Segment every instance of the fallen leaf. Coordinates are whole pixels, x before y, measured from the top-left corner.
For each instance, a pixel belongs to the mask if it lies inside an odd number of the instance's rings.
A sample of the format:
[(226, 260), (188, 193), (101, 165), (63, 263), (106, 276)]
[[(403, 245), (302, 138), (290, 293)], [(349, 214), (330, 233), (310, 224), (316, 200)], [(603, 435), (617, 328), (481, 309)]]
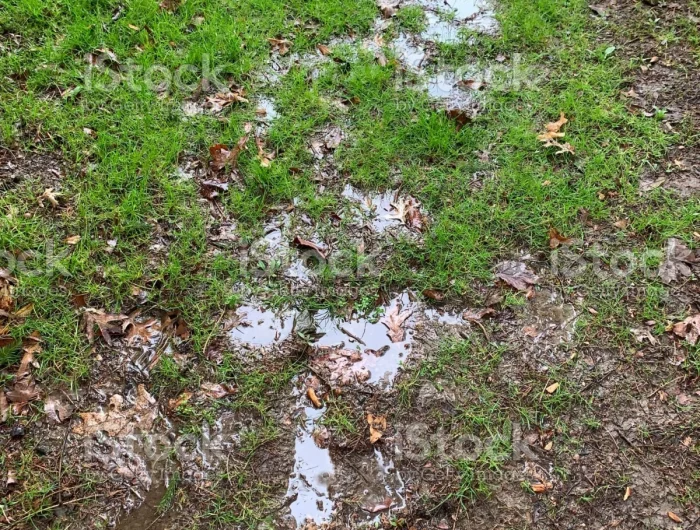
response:
[(612, 224), (616, 227), (620, 229), (625, 229), (627, 228), (629, 224), (629, 220), (627, 219), (621, 219), (623, 220), (619, 220)]
[(561, 144), (558, 140), (564, 137), (565, 133), (561, 132), (561, 128), (569, 121), (562, 112), (558, 121), (547, 123), (545, 131), (537, 136), (538, 140), (544, 143), (545, 148), (546, 147), (554, 146), (560, 149), (557, 154), (569, 153), (574, 154), (575, 152), (574, 148), (568, 143)]
[(23, 307), (12, 313), (12, 317), (20, 319), (24, 319), (30, 316), (34, 308), (34, 304), (28, 304)]
[(69, 245), (75, 245), (80, 242), (82, 236), (78, 235), (73, 235), (75, 236), (70, 236), (65, 239), (64, 242)]
[(671, 511), (668, 511), (667, 516), (675, 522), (678, 523), (682, 523), (683, 521), (678, 515)]
[(400, 304), (395, 304), (380, 321), (388, 328), (387, 334), (393, 343), (404, 341), (405, 331), (403, 327), (406, 321), (411, 316), (412, 311), (408, 309), (402, 312)]
[(331, 51), (329, 47), (325, 45), (322, 44), (318, 44), (320, 45), (317, 45), (317, 49), (322, 55), (326, 56), (330, 55)]
[(126, 341), (128, 345), (133, 346), (137, 341), (144, 345), (152, 343), (155, 337), (161, 333), (160, 323), (155, 319), (149, 319), (143, 322), (136, 321), (136, 315), (132, 314), (122, 325), (122, 329), (126, 334)]
[(371, 514), (377, 513), (388, 510), (394, 505), (394, 500), (390, 497), (386, 497), (380, 502), (370, 507), (363, 508)]
[(623, 501), (627, 501), (629, 498), (632, 492), (632, 490), (629, 486), (627, 487), (626, 487), (623, 499)]
[(194, 394), (191, 392), (183, 392), (175, 399), (170, 399), (168, 402), (168, 408), (171, 410), (175, 410), (182, 405), (187, 403), (192, 398)]
[(15, 376), (14, 388), (5, 394), (8, 401), (13, 403), (13, 410), (16, 414), (20, 414), (26, 405), (30, 402), (39, 398), (40, 394), (39, 389), (32, 374), (32, 367), (38, 367), (35, 355), (41, 352), (41, 346), (38, 334), (35, 332), (32, 336), (23, 342), (23, 355), (17, 372)]
[(670, 238), (667, 242), (665, 261), (661, 265), (659, 271), (659, 276), (664, 283), (669, 284), (685, 277), (686, 278), (692, 276), (692, 270), (691, 265), (700, 262), (700, 257), (697, 256), (695, 251), (691, 250), (681, 241), (675, 238)]
[(551, 451), (553, 447), (553, 442), (551, 441), (544, 446), (544, 450), (547, 451)]
[(431, 289), (427, 289), (422, 291), (423, 296), (430, 299), (437, 301), (441, 301), (445, 298), (445, 294), (443, 292), (436, 290)]
[(8, 420), (10, 408), (5, 394), (0, 388), (0, 423), (3, 423)]
[(200, 389), (204, 395), (210, 398), (215, 399), (221, 399), (228, 396), (232, 395), (236, 393), (236, 389), (235, 388), (225, 384), (221, 384), (205, 382), (200, 387)]
[(691, 346), (695, 346), (697, 344), (700, 337), (700, 313), (687, 318), (683, 321), (673, 325), (672, 330), (674, 334), (686, 340)]
[(384, 18), (391, 18), (396, 12), (400, 2), (396, 0), (383, 0), (379, 2), (378, 6)]
[(79, 413), (82, 422), (75, 425), (72, 429), (74, 433), (87, 436), (103, 431), (112, 436), (125, 437), (136, 431), (145, 432), (150, 431), (158, 414), (157, 402), (146, 390), (143, 384), (137, 386), (137, 394), (133, 407), (124, 410), (124, 398), (118, 394), (111, 396), (108, 407), (106, 411)]
[(170, 12), (174, 12), (179, 6), (180, 5), (182, 0), (164, 0), (160, 2), (159, 7), (164, 10)]
[(108, 345), (112, 346), (112, 334), (122, 335), (124, 330), (121, 325), (116, 325), (129, 319), (128, 315), (118, 314), (110, 314), (106, 313), (102, 310), (91, 308), (87, 308), (83, 316), (89, 343), (93, 343), (95, 339), (94, 326), (98, 327), (103, 338)]
[(496, 267), (496, 276), (516, 289), (522, 291), (527, 291), (530, 285), (536, 285), (539, 281), (539, 277), (530, 269), (524, 263), (515, 261), (505, 261), (500, 263)]
[(268, 38), (268, 41), (271, 45), (273, 51), (277, 51), (280, 55), (284, 55), (289, 52), (289, 50), (292, 44), (289, 40), (277, 38)]
[(404, 199), (398, 199), (390, 204), (396, 211), (386, 216), (386, 219), (396, 219), (401, 221), (409, 228), (415, 229), (420, 231), (423, 227), (423, 217), (420, 211), (421, 203), (412, 197), (408, 197)]
[(559, 389), (560, 385), (559, 383), (554, 383), (546, 387), (546, 392), (550, 394), (553, 394)]
[(463, 319), (469, 321), (474, 322), (482, 320), (486, 317), (494, 315), (496, 313), (494, 309), (489, 307), (483, 309), (475, 311), (471, 310), (465, 311), (462, 316)]
[(6, 485), (8, 488), (17, 484), (17, 476), (15, 471), (11, 469), (7, 471)]
[(272, 161), (274, 157), (274, 153), (267, 153), (264, 151), (265, 141), (261, 138), (256, 138), (256, 144), (258, 151), (258, 158), (262, 167), (270, 167)]
[(331, 126), (324, 136), (324, 144), (327, 149), (332, 150), (336, 149), (340, 144), (344, 136), (343, 130), (336, 126)]
[(72, 415), (73, 410), (71, 406), (64, 403), (57, 396), (53, 395), (47, 398), (44, 403), (44, 412), (49, 420), (50, 423), (54, 424), (58, 424), (62, 423)]
[(325, 250), (321, 247), (312, 241), (306, 240), (298, 236), (296, 236), (293, 241), (294, 245), (304, 248), (308, 248), (313, 250), (318, 253), (318, 254), (322, 259), (326, 259), (328, 250)]
[(60, 206), (58, 198), (63, 194), (55, 192), (53, 188), (47, 188), (38, 198), (39, 205), (43, 208), (44, 206), (44, 201), (47, 200), (52, 206), (56, 208)]
[(225, 93), (218, 93), (207, 98), (206, 106), (212, 111), (212, 113), (218, 114), (225, 108), (236, 102), (248, 103), (248, 99), (244, 98), (244, 91), (241, 89), (237, 91), (232, 91)]
[(569, 244), (572, 240), (564, 236), (560, 233), (554, 228), (549, 229), (549, 239), (550, 237), (549, 245), (551, 249), (557, 248), (562, 244)]
[(241, 152), (247, 149), (247, 143), (249, 138), (247, 135), (240, 138), (235, 146), (229, 150), (227, 146), (223, 144), (217, 144), (209, 148), (211, 159), (210, 168), (215, 171), (219, 171), (229, 165), (232, 169), (237, 167), (238, 158)]
[(308, 387), (307, 391), (307, 395), (310, 401), (311, 401), (315, 408), (321, 408), (324, 406), (323, 405), (321, 401), (316, 394), (314, 388), (310, 387)]
[(367, 381), (371, 375), (362, 362), (363, 358), (361, 353), (356, 350), (350, 350), (332, 347), (318, 347), (311, 358), (311, 364), (314, 370), (325, 374), (329, 382), (334, 385), (349, 385), (354, 383)]
[(374, 444), (379, 441), (382, 437), (387, 428), (387, 424), (385, 416), (375, 416), (371, 414), (367, 414), (367, 422), (369, 426), (370, 434), (370, 442)]

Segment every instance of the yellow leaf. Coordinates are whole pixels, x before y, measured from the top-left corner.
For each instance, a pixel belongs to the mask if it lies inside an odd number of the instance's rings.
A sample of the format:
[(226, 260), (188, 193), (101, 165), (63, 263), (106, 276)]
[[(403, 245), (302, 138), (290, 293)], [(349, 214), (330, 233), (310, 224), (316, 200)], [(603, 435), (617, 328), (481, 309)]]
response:
[(628, 486), (625, 491), (625, 493), (623, 499), (625, 501), (627, 501), (630, 496), (632, 492), (631, 488)]
[(545, 389), (547, 393), (552, 394), (556, 392), (559, 389), (560, 385), (559, 383), (552, 383), (554, 384), (550, 385)]
[(670, 510), (667, 514), (669, 518), (678, 523), (682, 523), (683, 521), (678, 515), (671, 511)]

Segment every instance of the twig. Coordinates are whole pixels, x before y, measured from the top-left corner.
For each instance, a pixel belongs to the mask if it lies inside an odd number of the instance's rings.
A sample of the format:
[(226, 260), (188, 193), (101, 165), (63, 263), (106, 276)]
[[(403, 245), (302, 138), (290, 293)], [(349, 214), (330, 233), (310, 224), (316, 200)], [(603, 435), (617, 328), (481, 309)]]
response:
[(339, 327), (340, 331), (341, 331), (348, 336), (352, 338), (364, 346), (366, 346), (366, 343), (360, 338), (349, 331), (343, 327)]
[(62, 489), (61, 487), (63, 470), (62, 466), (63, 458), (68, 437), (70, 430), (71, 421), (68, 421), (66, 427), (59, 458), (58, 467), (58, 473), (57, 484), (59, 489), (58, 493), (58, 497), (59, 507), (63, 505), (62, 494)]
[(226, 311), (222, 311), (221, 315), (217, 321), (214, 327), (207, 338), (204, 345), (202, 352), (205, 357), (210, 342), (215, 332), (218, 328), (224, 317), (226, 313)]
[(656, 395), (656, 393), (668, 386), (679, 380), (683, 378), (685, 376), (680, 376), (662, 385), (656, 389), (651, 394), (647, 396), (647, 399), (650, 399)]

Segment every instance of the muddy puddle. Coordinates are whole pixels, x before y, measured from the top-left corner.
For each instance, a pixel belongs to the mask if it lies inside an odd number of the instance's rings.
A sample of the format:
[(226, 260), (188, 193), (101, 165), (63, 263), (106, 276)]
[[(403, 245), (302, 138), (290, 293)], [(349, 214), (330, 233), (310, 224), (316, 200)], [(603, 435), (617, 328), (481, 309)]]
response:
[(166, 494), (167, 486), (164, 482), (159, 485), (151, 487), (140, 506), (118, 520), (115, 530), (165, 530), (171, 527), (175, 521), (175, 516), (164, 512), (159, 508)]
[(229, 332), (229, 337), (232, 341), (253, 346), (264, 347), (280, 343), (289, 338), (294, 329), (296, 315), (294, 311), (278, 312), (265, 308), (260, 304), (241, 306), (236, 311), (238, 322)]
[(358, 507), (354, 517), (358, 522), (370, 522), (378, 519), (380, 515), (394, 509), (405, 508), (404, 484), (392, 461), (376, 448), (364, 454), (354, 453), (347, 456), (334, 453), (329, 447), (330, 435), (322, 423), (326, 408), (315, 408), (307, 396), (307, 388), (319, 388), (319, 381), (313, 376), (297, 380), (294, 389), (297, 408), (297, 425), (294, 454), (294, 466), (290, 476), (287, 494), (291, 515), (299, 529), (310, 523), (320, 524), (330, 522), (336, 512), (346, 504)]
[(401, 226), (401, 221), (391, 215), (395, 210), (392, 204), (396, 202), (398, 198), (397, 193), (390, 190), (379, 194), (365, 193), (348, 184), (342, 192), (342, 196), (356, 204), (362, 213), (376, 232), (380, 233), (393, 226)]
[(525, 315), (525, 326), (523, 330), (526, 336), (530, 337), (535, 343), (554, 346), (572, 341), (574, 337), (578, 315), (575, 308), (572, 304), (566, 303), (557, 291), (543, 290), (537, 292), (535, 297), (529, 302)]

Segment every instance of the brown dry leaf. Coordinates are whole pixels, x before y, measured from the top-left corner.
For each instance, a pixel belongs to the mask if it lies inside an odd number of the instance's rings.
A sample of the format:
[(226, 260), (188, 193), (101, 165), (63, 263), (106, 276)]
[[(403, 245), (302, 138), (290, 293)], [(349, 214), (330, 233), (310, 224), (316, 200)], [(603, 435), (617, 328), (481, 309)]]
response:
[(327, 149), (332, 150), (336, 149), (341, 143), (344, 136), (343, 130), (336, 126), (331, 126), (324, 136), (324, 144)]
[(397, 219), (404, 223), (407, 227), (421, 231), (423, 227), (423, 217), (420, 211), (421, 203), (412, 197), (391, 202), (391, 206), (395, 209), (395, 213), (392, 213), (386, 216), (387, 219)]
[(40, 394), (39, 389), (31, 372), (31, 368), (39, 366), (34, 356), (42, 351), (39, 335), (36, 331), (31, 337), (24, 341), (23, 346), (23, 356), (20, 363), (20, 366), (16, 374), (13, 389), (6, 393), (6, 399), (13, 403), (13, 410), (16, 414), (20, 414), (26, 405), (26, 404), (39, 398)]
[(138, 341), (143, 345), (151, 343), (155, 336), (159, 334), (161, 331), (160, 323), (155, 319), (149, 319), (144, 322), (135, 321), (136, 315), (132, 315), (122, 324), (122, 329), (126, 334), (126, 338), (127, 344), (131, 346)]
[(659, 270), (659, 276), (664, 283), (669, 284), (678, 280), (692, 276), (692, 270), (691, 266), (696, 263), (700, 262), (700, 257), (696, 255), (695, 251), (691, 250), (681, 241), (675, 238), (670, 238), (667, 243), (666, 253), (666, 257)]
[(30, 316), (34, 308), (34, 304), (28, 304), (14, 312), (11, 317), (22, 319), (24, 319)]
[(374, 444), (379, 441), (382, 437), (387, 428), (386, 416), (375, 416), (371, 414), (367, 414), (367, 422), (369, 426), (370, 434), (370, 442)]
[(6, 486), (7, 488), (17, 485), (17, 478), (16, 471), (15, 471), (11, 469), (7, 471)]
[(178, 8), (181, 3), (181, 0), (162, 0), (159, 5), (160, 8), (164, 10), (172, 13), (173, 12)]
[(670, 519), (677, 523), (682, 523), (683, 521), (678, 515), (671, 511), (670, 510), (667, 514)]
[(516, 289), (522, 291), (527, 291), (531, 285), (535, 285), (539, 282), (539, 278), (525, 263), (514, 261), (504, 261), (496, 265), (496, 276)]
[(230, 105), (237, 102), (244, 103), (248, 103), (248, 99), (245, 98), (243, 89), (232, 91), (225, 93), (218, 93), (207, 98), (206, 106), (211, 109), (212, 113), (217, 114)]
[(4, 423), (8, 419), (9, 415), (9, 410), (10, 410), (8, 402), (5, 393), (0, 389), (0, 423)]
[(81, 240), (81, 236), (79, 235), (73, 235), (75, 236), (70, 236), (65, 239), (64, 242), (69, 245), (77, 245)]
[(555, 122), (551, 122), (546, 125), (546, 131), (537, 136), (539, 140), (544, 141), (551, 140), (559, 138), (563, 138), (565, 135), (564, 133), (560, 132), (561, 128), (569, 121), (565, 116), (566, 115), (561, 111), (559, 120)]
[(377, 4), (384, 18), (391, 18), (396, 12), (400, 3), (399, 1), (395, 0), (382, 0)]
[(44, 411), (50, 423), (54, 424), (58, 424), (62, 423), (72, 415), (73, 409), (70, 405), (62, 402), (59, 397), (55, 395), (51, 395), (44, 401)]
[(495, 314), (495, 310), (490, 307), (479, 310), (469, 310), (464, 312), (462, 316), (463, 319), (472, 322), (477, 322), (487, 317), (491, 316)]
[(561, 132), (561, 128), (569, 121), (562, 112), (558, 121), (549, 123), (546, 126), (546, 130), (537, 136), (538, 140), (544, 143), (544, 147), (558, 147), (559, 149), (556, 154), (570, 153), (575, 154), (575, 148), (568, 143), (561, 144), (557, 139), (562, 139), (565, 135), (565, 133)]
[(262, 167), (270, 167), (271, 163), (274, 158), (274, 153), (266, 153), (264, 150), (265, 142), (262, 138), (256, 137), (255, 142), (256, 140), (256, 144), (258, 151), (258, 158)]
[(560, 245), (569, 243), (573, 240), (564, 236), (555, 228), (551, 228), (549, 231), (549, 239), (550, 237), (549, 245), (551, 249), (558, 248)]
[(123, 409), (124, 399), (121, 395), (116, 394), (111, 397), (107, 411), (79, 413), (83, 423), (77, 424), (72, 428), (74, 433), (87, 436), (104, 430), (108, 435), (122, 437), (127, 436), (138, 430), (142, 432), (150, 431), (158, 413), (157, 402), (146, 390), (143, 384), (137, 386), (137, 394), (134, 406), (128, 409)]
[(674, 334), (686, 340), (691, 346), (695, 346), (697, 344), (700, 337), (700, 313), (687, 318), (683, 321), (673, 325), (672, 330)]
[(320, 45), (317, 45), (317, 49), (322, 55), (326, 56), (330, 55), (331, 51), (329, 47), (325, 45), (322, 44), (318, 44)]
[(625, 493), (623, 499), (623, 501), (627, 501), (631, 495), (632, 491), (632, 489), (628, 486), (627, 488), (626, 486)]
[(546, 387), (546, 392), (550, 394), (553, 394), (559, 389), (560, 385), (559, 383), (554, 383)]
[(91, 308), (87, 308), (83, 316), (89, 343), (93, 343), (95, 339), (94, 326), (98, 327), (103, 338), (108, 345), (112, 346), (112, 334), (122, 335), (124, 331), (122, 325), (116, 325), (129, 320), (128, 315), (118, 314), (110, 314), (106, 313), (102, 310)]
[(235, 169), (237, 166), (238, 158), (241, 152), (247, 149), (247, 143), (249, 138), (247, 135), (240, 138), (236, 145), (231, 149), (229, 150), (227, 146), (223, 144), (217, 144), (209, 148), (211, 159), (210, 168), (215, 171), (219, 171), (228, 166)]
[(531, 484), (531, 489), (536, 493), (540, 494), (544, 493), (553, 489), (553, 484), (550, 482), (545, 482), (547, 483), (543, 483)]
[(629, 225), (630, 221), (627, 219), (621, 219), (612, 224), (619, 229), (626, 229)]
[(168, 402), (168, 408), (171, 410), (175, 410), (182, 405), (186, 403), (195, 395), (191, 392), (184, 392), (175, 399), (170, 399)]
[(271, 45), (273, 51), (277, 51), (280, 55), (284, 55), (289, 52), (289, 50), (292, 44), (289, 40), (276, 38), (268, 38), (268, 41)]
[(411, 315), (413, 311), (409, 310), (401, 311), (401, 306), (398, 304), (393, 306), (381, 320), (381, 321), (388, 329), (387, 334), (393, 343), (395, 343), (404, 341), (405, 331), (403, 327), (406, 321)]
[(293, 244), (299, 247), (311, 249), (318, 253), (321, 258), (324, 259), (327, 257), (328, 250), (324, 249), (317, 244), (311, 241), (302, 238), (298, 236), (296, 236), (293, 241)]
[(313, 369), (326, 375), (329, 382), (334, 385), (349, 385), (354, 383), (367, 381), (371, 375), (361, 362), (362, 360), (362, 354), (355, 350), (342, 349), (331, 347), (319, 347), (311, 359)]
[(369, 507), (366, 507), (363, 509), (372, 514), (377, 513), (391, 509), (394, 504), (394, 500), (390, 497), (385, 497), (382, 501), (376, 504)]
[(55, 192), (53, 188), (47, 188), (38, 198), (39, 205), (43, 208), (45, 200), (49, 202), (54, 208), (58, 208), (60, 206), (58, 198), (63, 194)]
[(221, 399), (236, 393), (236, 389), (226, 384), (221, 384), (206, 382), (201, 385), (200, 389), (203, 394), (207, 397), (214, 399)]
[(315, 408), (321, 408), (323, 407), (323, 403), (321, 401), (318, 397), (313, 387), (308, 387), (307, 392), (307, 396), (312, 403)]
[(430, 299), (437, 301), (441, 301), (445, 298), (445, 294), (442, 292), (437, 290), (431, 289), (427, 289), (423, 291), (422, 292), (423, 296)]

